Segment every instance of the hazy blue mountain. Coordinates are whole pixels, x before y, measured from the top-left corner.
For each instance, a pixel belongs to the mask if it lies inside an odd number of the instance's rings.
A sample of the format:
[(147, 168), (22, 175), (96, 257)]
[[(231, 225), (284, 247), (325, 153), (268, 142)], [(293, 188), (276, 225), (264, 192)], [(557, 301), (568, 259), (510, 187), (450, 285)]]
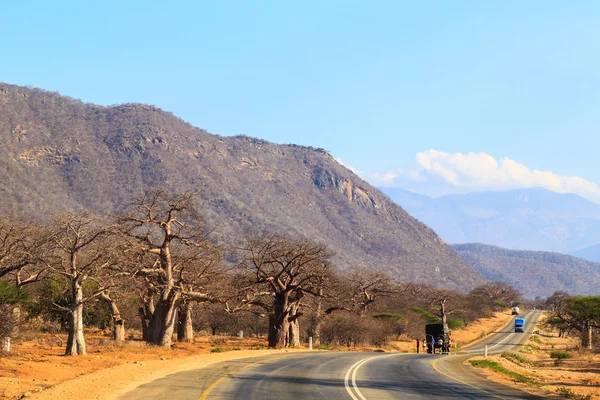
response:
[(573, 194), (559, 194), (543, 189), (523, 189), (500, 192), (486, 192), (444, 196), (439, 198), (432, 198), (395, 188), (381, 188), (389, 197), (415, 217), (431, 227), (448, 243), (468, 243), (473, 242), (490, 244), (512, 249), (551, 251), (570, 253), (600, 243), (600, 205)]
[(596, 262), (600, 262), (600, 244), (596, 244), (571, 253), (573, 256), (582, 258), (587, 260)]
[(527, 298), (534, 298), (538, 296), (546, 297), (558, 290), (566, 291), (572, 294), (585, 295), (597, 295), (600, 287), (600, 263), (591, 262), (580, 258), (552, 252), (511, 250), (494, 246), (468, 243), (451, 246), (470, 266), (487, 278), (492, 280), (508, 282), (523, 293)]

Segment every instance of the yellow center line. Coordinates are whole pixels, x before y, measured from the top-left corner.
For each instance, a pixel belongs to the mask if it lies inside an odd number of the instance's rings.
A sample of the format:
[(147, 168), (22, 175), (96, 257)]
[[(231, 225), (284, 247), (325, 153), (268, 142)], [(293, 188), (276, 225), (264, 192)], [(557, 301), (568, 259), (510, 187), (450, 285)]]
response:
[(438, 369), (435, 364), (441, 359), (436, 359), (432, 364), (433, 369), (440, 374), (453, 380), (485, 393), (493, 396), (500, 399), (504, 399), (504, 398), (478, 387), (463, 381), (447, 374)]
[[(210, 392), (218, 385), (227, 378), (235, 374), (253, 366), (269, 362), (274, 360), (261, 360), (263, 361), (258, 361), (247, 365), (243, 367), (233, 371), (229, 372), (211, 384), (202, 394), (199, 400), (205, 400)], [(279, 358), (278, 360), (290, 357), (290, 355)]]

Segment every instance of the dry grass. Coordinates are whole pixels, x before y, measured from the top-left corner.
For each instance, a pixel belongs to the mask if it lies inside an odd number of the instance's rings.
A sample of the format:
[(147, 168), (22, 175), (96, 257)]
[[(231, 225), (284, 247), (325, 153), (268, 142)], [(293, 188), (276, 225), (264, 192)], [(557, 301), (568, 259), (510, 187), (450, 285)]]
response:
[(495, 312), (491, 318), (482, 318), (470, 324), (467, 328), (455, 330), (451, 331), (451, 337), (453, 344), (459, 347), (459, 348), (469, 344), (475, 343), (480, 340), (501, 329), (514, 318), (508, 310), (503, 312)]
[(139, 340), (128, 341), (120, 344), (108, 339), (100, 331), (86, 333), (86, 340), (88, 347), (88, 356), (68, 357), (64, 356), (64, 346), (60, 345), (66, 341), (66, 335), (56, 335), (28, 332), (29, 340), (16, 342), (13, 347), (13, 353), (8, 355), (4, 354), (0, 360), (0, 399), (18, 399), (23, 393), (40, 391), (61, 382), (100, 370), (128, 363), (137, 364), (155, 360), (168, 360), (209, 353), (236, 350), (266, 349), (266, 341), (257, 339), (240, 339), (225, 337), (200, 337), (193, 343), (175, 343), (171, 350), (149, 346)]
[[(530, 339), (516, 354), (526, 357), (530, 364), (519, 362), (517, 358), (497, 356), (487, 357), (487, 361), (496, 362), (504, 368), (526, 377), (530, 380), (529, 384), (519, 383), (503, 374), (488, 370), (487, 374), (491, 380), (513, 386), (517, 386), (526, 391), (543, 396), (560, 395), (576, 399), (600, 399), (600, 355), (586, 352), (581, 352), (578, 346), (579, 338), (558, 338), (556, 332), (542, 332), (538, 335), (532, 335)], [(554, 352), (568, 352), (571, 358), (557, 362), (550, 356)], [(482, 360), (482, 357), (477, 357), (471, 360)]]

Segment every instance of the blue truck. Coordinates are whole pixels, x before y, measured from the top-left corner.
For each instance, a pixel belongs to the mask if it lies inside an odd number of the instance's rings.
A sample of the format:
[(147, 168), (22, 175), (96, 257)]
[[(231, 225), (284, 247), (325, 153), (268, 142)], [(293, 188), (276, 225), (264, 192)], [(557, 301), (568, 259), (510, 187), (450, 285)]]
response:
[(524, 333), (524, 328), (525, 322), (523, 318), (515, 318), (514, 323), (514, 329), (515, 333)]

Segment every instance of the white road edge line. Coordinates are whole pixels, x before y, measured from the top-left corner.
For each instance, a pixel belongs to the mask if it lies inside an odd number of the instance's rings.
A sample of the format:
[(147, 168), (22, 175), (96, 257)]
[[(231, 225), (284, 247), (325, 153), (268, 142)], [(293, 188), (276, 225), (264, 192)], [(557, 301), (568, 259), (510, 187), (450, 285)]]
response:
[[(345, 387), (348, 393), (353, 400), (367, 400), (361, 392), (358, 387), (356, 380), (356, 375), (360, 367), (364, 364), (376, 358), (381, 358), (399, 355), (400, 354), (391, 354), (384, 356), (374, 356), (360, 360), (351, 366), (346, 372), (344, 381)], [(351, 385), (349, 384), (351, 379)], [(355, 394), (352, 389), (356, 392)]]
[[(510, 338), (511, 338), (517, 334), (515, 332), (511, 332), (511, 333), (504, 338), (504, 339), (497, 343), (489, 347), (488, 346), (488, 350), (492, 349), (503, 343)], [(471, 350), (459, 351), (459, 353), (471, 353), (484, 352), (484, 349), (475, 349)], [(535, 312), (530, 312), (525, 318), (526, 322), (529, 322), (530, 316)]]

